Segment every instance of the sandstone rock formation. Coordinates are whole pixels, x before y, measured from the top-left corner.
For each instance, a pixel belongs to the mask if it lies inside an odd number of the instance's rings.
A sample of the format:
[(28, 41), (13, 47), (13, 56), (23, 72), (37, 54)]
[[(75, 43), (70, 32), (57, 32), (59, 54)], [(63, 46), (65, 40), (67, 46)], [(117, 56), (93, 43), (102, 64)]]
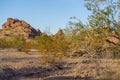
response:
[(10, 31), (10, 35), (12, 33), (14, 35), (21, 35), (26, 39), (35, 38), (33, 37), (38, 36), (42, 33), (41, 32), (38, 28), (38, 30), (35, 29), (29, 24), (23, 20), (16, 19), (12, 18), (8, 18), (7, 21), (8, 22), (5, 22), (2, 26), (2, 31), (4, 32), (8, 32), (9, 29)]
[(108, 37), (107, 37), (106, 41), (115, 45), (116, 45), (120, 46), (120, 37), (118, 36), (114, 33), (113, 34)]
[(60, 28), (56, 34), (52, 36), (52, 39), (63, 39), (64, 38), (64, 34), (62, 30)]

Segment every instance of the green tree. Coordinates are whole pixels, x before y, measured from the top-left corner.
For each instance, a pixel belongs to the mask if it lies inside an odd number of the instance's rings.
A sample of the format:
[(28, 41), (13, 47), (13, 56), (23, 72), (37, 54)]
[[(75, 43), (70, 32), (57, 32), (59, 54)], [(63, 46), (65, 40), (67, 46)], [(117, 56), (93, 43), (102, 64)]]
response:
[(115, 18), (119, 16), (120, 16), (118, 13), (119, 11), (120, 1), (118, 0), (115, 2), (113, 1), (115, 0), (83, 0), (85, 1), (85, 5), (88, 10), (92, 12), (92, 16), (91, 14), (88, 18), (89, 24), (90, 27), (94, 28), (99, 27), (112, 26), (112, 29), (116, 29), (114, 28), (119, 27), (118, 22), (119, 20)]
[(69, 36), (70, 34), (70, 36), (73, 35), (77, 34), (79, 31), (89, 28), (87, 26), (83, 24), (81, 20), (74, 16), (69, 18), (71, 19), (70, 20), (68, 24), (68, 28), (67, 26), (65, 30), (64, 28), (65, 35)]

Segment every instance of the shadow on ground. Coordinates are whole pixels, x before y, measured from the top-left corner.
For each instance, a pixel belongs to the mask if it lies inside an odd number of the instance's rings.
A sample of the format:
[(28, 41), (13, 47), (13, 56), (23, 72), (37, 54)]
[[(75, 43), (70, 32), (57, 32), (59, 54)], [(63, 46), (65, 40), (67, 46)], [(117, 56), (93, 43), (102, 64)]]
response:
[[(49, 67), (45, 68), (47, 67), (30, 67), (32, 66), (28, 67), (27, 67), (19, 69), (9, 68), (11, 67), (7, 66), (3, 68), (0, 70), (0, 80), (23, 80), (21, 79), (28, 80), (34, 80), (32, 79), (37, 80), (40, 78), (45, 78), (51, 75), (57, 74), (57, 73), (61, 71), (65, 71), (71, 69), (68, 67), (62, 67), (58, 66), (61, 68), (55, 69), (53, 67), (47, 68)], [(57, 76), (55, 79), (49, 78), (51, 79), (46, 79), (49, 80), (56, 80), (57, 78)], [(58, 77), (59, 80), (61, 80), (61, 78), (59, 79)], [(64, 80), (63, 78), (62, 80)]]
[(53, 77), (45, 79), (46, 80), (92, 80), (92, 77), (78, 77), (66, 76), (62, 76), (58, 77)]
[(46, 68), (38, 67), (32, 67), (28, 68), (23, 68), (18, 70), (9, 68), (5, 68), (1, 70), (0, 75), (0, 80), (14, 80), (12, 79), (16, 78), (16, 80), (20, 80), (21, 77), (29, 77), (33, 78), (31, 77), (35, 78), (39, 77), (42, 78), (50, 75), (50, 72), (54, 71), (54, 70)]
[(2, 58), (1, 61), (4, 62), (20, 62), (22, 60), (38, 60), (40, 58), (30, 57), (26, 57), (24, 58)]

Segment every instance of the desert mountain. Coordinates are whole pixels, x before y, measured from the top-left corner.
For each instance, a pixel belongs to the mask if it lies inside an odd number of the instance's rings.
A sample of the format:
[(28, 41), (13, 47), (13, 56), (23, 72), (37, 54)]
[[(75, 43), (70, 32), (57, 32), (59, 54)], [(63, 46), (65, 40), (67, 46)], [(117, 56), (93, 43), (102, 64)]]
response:
[(12, 18), (8, 18), (6, 22), (4, 24), (3, 22), (2, 29), (0, 31), (0, 38), (5, 37), (11, 35), (18, 35), (22, 36), (26, 39), (35, 38), (33, 37), (38, 36), (42, 33), (41, 32), (38, 28), (38, 30), (34, 29), (31, 25), (26, 22), (27, 21)]

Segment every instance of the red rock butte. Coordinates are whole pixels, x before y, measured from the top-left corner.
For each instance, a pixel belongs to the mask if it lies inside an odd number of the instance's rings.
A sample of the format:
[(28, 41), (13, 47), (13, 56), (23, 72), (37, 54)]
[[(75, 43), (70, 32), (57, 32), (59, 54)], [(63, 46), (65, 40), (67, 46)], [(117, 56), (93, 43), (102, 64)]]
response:
[(24, 36), (25, 39), (35, 38), (33, 37), (38, 36), (42, 33), (41, 32), (38, 28), (37, 30), (35, 29), (29, 24), (25, 21), (24, 20), (20, 20), (16, 18), (15, 19), (13, 18), (9, 18), (8, 17), (7, 22), (5, 22), (2, 26), (2, 31), (5, 31), (10, 29), (14, 35), (20, 35)]

